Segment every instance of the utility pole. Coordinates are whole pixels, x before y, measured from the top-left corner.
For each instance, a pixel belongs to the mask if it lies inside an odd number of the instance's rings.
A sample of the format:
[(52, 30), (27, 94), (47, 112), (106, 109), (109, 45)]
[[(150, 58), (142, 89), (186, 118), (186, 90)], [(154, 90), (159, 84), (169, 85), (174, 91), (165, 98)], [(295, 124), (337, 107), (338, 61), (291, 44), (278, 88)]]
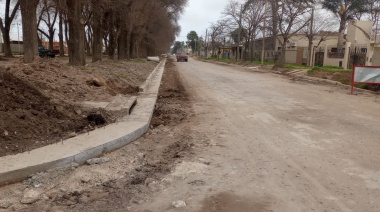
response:
[(0, 49), (0, 53), (3, 53), (4, 51), (4, 47), (3, 36), (1, 30), (0, 31), (0, 44), (1, 48)]
[(18, 53), (21, 54), (20, 46), (20, 42), (19, 29), (19, 25), (21, 24), (17, 23), (17, 27), (18, 41)]
[(196, 55), (198, 54), (196, 54), (197, 52), (197, 39), (195, 39), (195, 48), (193, 54)]
[(263, 32), (262, 45), (261, 62), (262, 66), (264, 64), (265, 50), (265, 43), (266, 31), (266, 27), (267, 11), (267, 0), (265, 0), (264, 5), (264, 15)]
[(205, 51), (205, 56), (207, 59), (208, 55), (208, 40), (207, 42), (208, 34), (208, 29), (206, 29), (205, 44), (206, 42)]
[(241, 9), (240, 11), (238, 25), (239, 25), (238, 32), (237, 47), (237, 60), (240, 60), (240, 48), (241, 32), (241, 22), (243, 10), (243, 5), (241, 5)]
[(375, 13), (376, 24), (375, 33), (374, 43), (376, 44), (378, 31), (378, 23), (379, 19), (378, 12), (380, 11), (376, 10)]
[(308, 59), (307, 64), (308, 66), (312, 66), (312, 50), (313, 36), (314, 38), (313, 32), (314, 34), (313, 30), (314, 14), (314, 4), (312, 7), (310, 22), (309, 40), (308, 49)]

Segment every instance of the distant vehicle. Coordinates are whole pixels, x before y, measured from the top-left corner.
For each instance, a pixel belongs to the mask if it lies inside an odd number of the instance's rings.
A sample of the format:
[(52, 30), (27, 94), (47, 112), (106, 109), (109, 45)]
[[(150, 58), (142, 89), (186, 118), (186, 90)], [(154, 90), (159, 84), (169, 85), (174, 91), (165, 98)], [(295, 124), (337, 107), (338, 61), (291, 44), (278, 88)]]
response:
[(38, 47), (38, 52), (40, 57), (49, 57), (54, 58), (55, 56), (55, 54), (50, 50), (45, 48), (44, 46), (40, 45)]
[(177, 52), (176, 55), (177, 62), (182, 61), (180, 60), (187, 62), (188, 62), (188, 55), (186, 53), (182, 52)]

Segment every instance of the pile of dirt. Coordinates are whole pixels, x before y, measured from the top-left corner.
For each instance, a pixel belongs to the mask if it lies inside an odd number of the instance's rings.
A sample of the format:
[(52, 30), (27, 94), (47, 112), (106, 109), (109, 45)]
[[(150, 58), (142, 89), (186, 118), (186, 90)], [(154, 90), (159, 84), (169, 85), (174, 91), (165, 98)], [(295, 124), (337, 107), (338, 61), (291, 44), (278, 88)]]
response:
[(0, 156), (15, 154), (27, 151), (72, 137), (79, 133), (83, 133), (113, 122), (121, 114), (107, 112), (100, 109), (88, 109), (81, 106), (81, 101), (108, 101), (117, 94), (137, 94), (138, 86), (142, 84), (157, 64), (153, 62), (131, 61), (122, 61), (116, 62), (107, 60), (100, 63), (95, 63), (80, 68), (67, 65), (65, 58), (57, 59), (39, 59), (30, 64), (24, 64), (20, 59), (11, 59), (0, 66)]
[[(168, 172), (179, 162), (185, 158), (191, 158), (195, 140), (199, 142), (200, 138), (194, 137), (194, 133), (185, 121), (190, 121), (193, 111), (190, 100), (178, 78), (178, 72), (170, 59), (166, 66), (159, 92), (156, 110), (152, 118), (153, 125), (160, 123), (156, 128), (152, 126), (148, 133), (135, 141), (131, 145), (127, 145), (118, 150), (103, 156), (98, 164), (89, 164), (82, 166), (71, 164), (51, 170), (34, 174), (28, 179), (21, 183), (0, 188), (0, 196), (7, 197), (0, 200), (5, 210), (22, 211), (112, 211), (134, 211), (132, 208), (147, 200), (148, 195), (163, 189), (170, 181), (165, 179)], [(28, 204), (24, 203), (28, 194), (39, 194)], [(197, 136), (204, 137), (197, 132)]]
[(166, 70), (163, 76), (164, 83), (161, 84), (158, 100), (156, 104), (154, 113), (155, 119), (153, 119), (151, 123), (152, 127), (156, 127), (160, 125), (169, 125), (174, 126), (180, 123), (187, 117), (188, 113), (181, 108), (188, 108), (183, 104), (189, 101), (188, 97), (176, 71), (172, 71), (177, 68), (170, 59), (166, 65), (165, 70)]

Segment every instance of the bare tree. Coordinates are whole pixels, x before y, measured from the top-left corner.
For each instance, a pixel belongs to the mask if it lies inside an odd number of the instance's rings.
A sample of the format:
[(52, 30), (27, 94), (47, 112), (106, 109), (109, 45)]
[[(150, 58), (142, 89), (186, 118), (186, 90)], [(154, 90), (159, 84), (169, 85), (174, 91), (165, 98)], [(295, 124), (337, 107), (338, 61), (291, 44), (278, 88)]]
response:
[(115, 23), (116, 23), (116, 14), (114, 1), (108, 1), (105, 5), (104, 10), (104, 14), (102, 26), (103, 26), (104, 34), (103, 38), (106, 47), (106, 51), (110, 59), (114, 59), (115, 54), (116, 42), (117, 35)]
[[(244, 56), (240, 55), (240, 44), (242, 40), (243, 26), (243, 13), (246, 11), (243, 11), (247, 8), (242, 4), (235, 0), (230, 0), (229, 4), (227, 5), (222, 13), (223, 14), (225, 15), (228, 20), (230, 24), (230, 27), (234, 27), (238, 30), (232, 30), (230, 31), (234, 33), (232, 34), (236, 34), (237, 56), (236, 60), (239, 60)], [(245, 50), (241, 51), (242, 54)]]
[(82, 15), (84, 22), (85, 36), (84, 34), (85, 40), (85, 51), (87, 55), (91, 56), (92, 54), (93, 35), (92, 28), (92, 23), (94, 11), (94, 8), (92, 8), (93, 4), (92, 3), (94, 2), (87, 0), (82, 0), (83, 9), (82, 10)]
[(228, 21), (228, 20), (223, 19), (225, 20), (221, 20), (216, 23), (212, 24), (209, 29), (210, 29), (210, 35), (209, 33), (211, 45), (212, 55), (214, 58), (216, 55), (216, 48), (223, 42), (227, 31)]
[(16, 15), (20, 5), (20, 3), (18, 0), (16, 1), (12, 11), (11, 10), (11, 0), (6, 0), (5, 5), (5, 14), (4, 21), (0, 16), (0, 30), (1, 30), (4, 42), (4, 53), (5, 57), (13, 57), (10, 45), (10, 33), (11, 25)]
[(262, 5), (266, 4), (265, 0), (248, 0), (245, 4), (244, 9), (245, 13), (243, 15), (243, 25), (246, 30), (247, 34), (246, 39), (247, 37), (246, 44), (246, 49), (249, 49), (250, 57), (251, 60), (253, 60), (254, 44), (259, 29), (264, 20), (266, 14), (265, 13), (265, 7)]
[(279, 58), (276, 62), (274, 68), (283, 67), (285, 63), (286, 45), (290, 38), (296, 34), (304, 28), (308, 24), (310, 19), (305, 20), (303, 15), (308, 11), (308, 8), (310, 8), (309, 1), (305, 0), (283, 0), (277, 12), (279, 35), (277, 38), (281, 46), (281, 53)]
[(305, 35), (307, 38), (309, 42), (308, 57), (308, 65), (311, 65), (312, 58), (312, 48), (313, 40), (317, 42), (316, 48), (317, 47), (323, 42), (327, 40), (333, 36), (338, 34), (333, 32), (336, 27), (336, 19), (333, 17), (327, 15), (323, 12), (320, 12), (320, 10), (316, 10), (315, 13), (314, 13), (310, 15), (314, 17), (307, 16), (303, 17), (307, 20), (310, 19), (309, 25), (301, 30), (301, 33)]
[[(37, 13), (39, 13), (39, 17), (37, 21), (37, 30), (49, 39), (49, 48), (53, 50), (53, 46), (55, 31), (55, 24), (58, 16), (58, 12), (56, 8), (57, 8), (53, 0), (42, 0), (37, 9)], [(41, 26), (41, 21), (47, 28), (47, 33), (44, 29), (44, 26)]]
[(67, 6), (65, 2), (60, 0), (54, 0), (55, 6), (58, 13), (58, 17), (59, 21), (58, 23), (59, 29), (58, 35), (59, 39), (59, 46), (60, 56), (64, 56), (65, 54), (64, 39), (64, 35), (66, 35), (66, 42), (68, 38), (67, 33)]
[(374, 25), (373, 32), (375, 36), (375, 41), (376, 39), (376, 35), (379, 34), (380, 28), (380, 22), (379, 24), (380, 16), (380, 1), (376, 0), (368, 0), (368, 10), (370, 17), (369, 17), (372, 22), (373, 20)]

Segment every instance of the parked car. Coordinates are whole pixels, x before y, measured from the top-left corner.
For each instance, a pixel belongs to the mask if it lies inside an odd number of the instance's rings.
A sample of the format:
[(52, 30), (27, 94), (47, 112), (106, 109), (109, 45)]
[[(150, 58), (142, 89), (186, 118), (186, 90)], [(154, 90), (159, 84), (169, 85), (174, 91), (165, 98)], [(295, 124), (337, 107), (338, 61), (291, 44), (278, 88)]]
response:
[(50, 50), (45, 48), (44, 46), (40, 45), (38, 47), (38, 52), (40, 57), (47, 57), (54, 58), (55, 56), (55, 54)]
[(182, 52), (177, 53), (179, 52), (177, 52), (176, 56), (177, 62), (182, 61), (180, 60), (187, 62), (188, 62), (188, 55)]

